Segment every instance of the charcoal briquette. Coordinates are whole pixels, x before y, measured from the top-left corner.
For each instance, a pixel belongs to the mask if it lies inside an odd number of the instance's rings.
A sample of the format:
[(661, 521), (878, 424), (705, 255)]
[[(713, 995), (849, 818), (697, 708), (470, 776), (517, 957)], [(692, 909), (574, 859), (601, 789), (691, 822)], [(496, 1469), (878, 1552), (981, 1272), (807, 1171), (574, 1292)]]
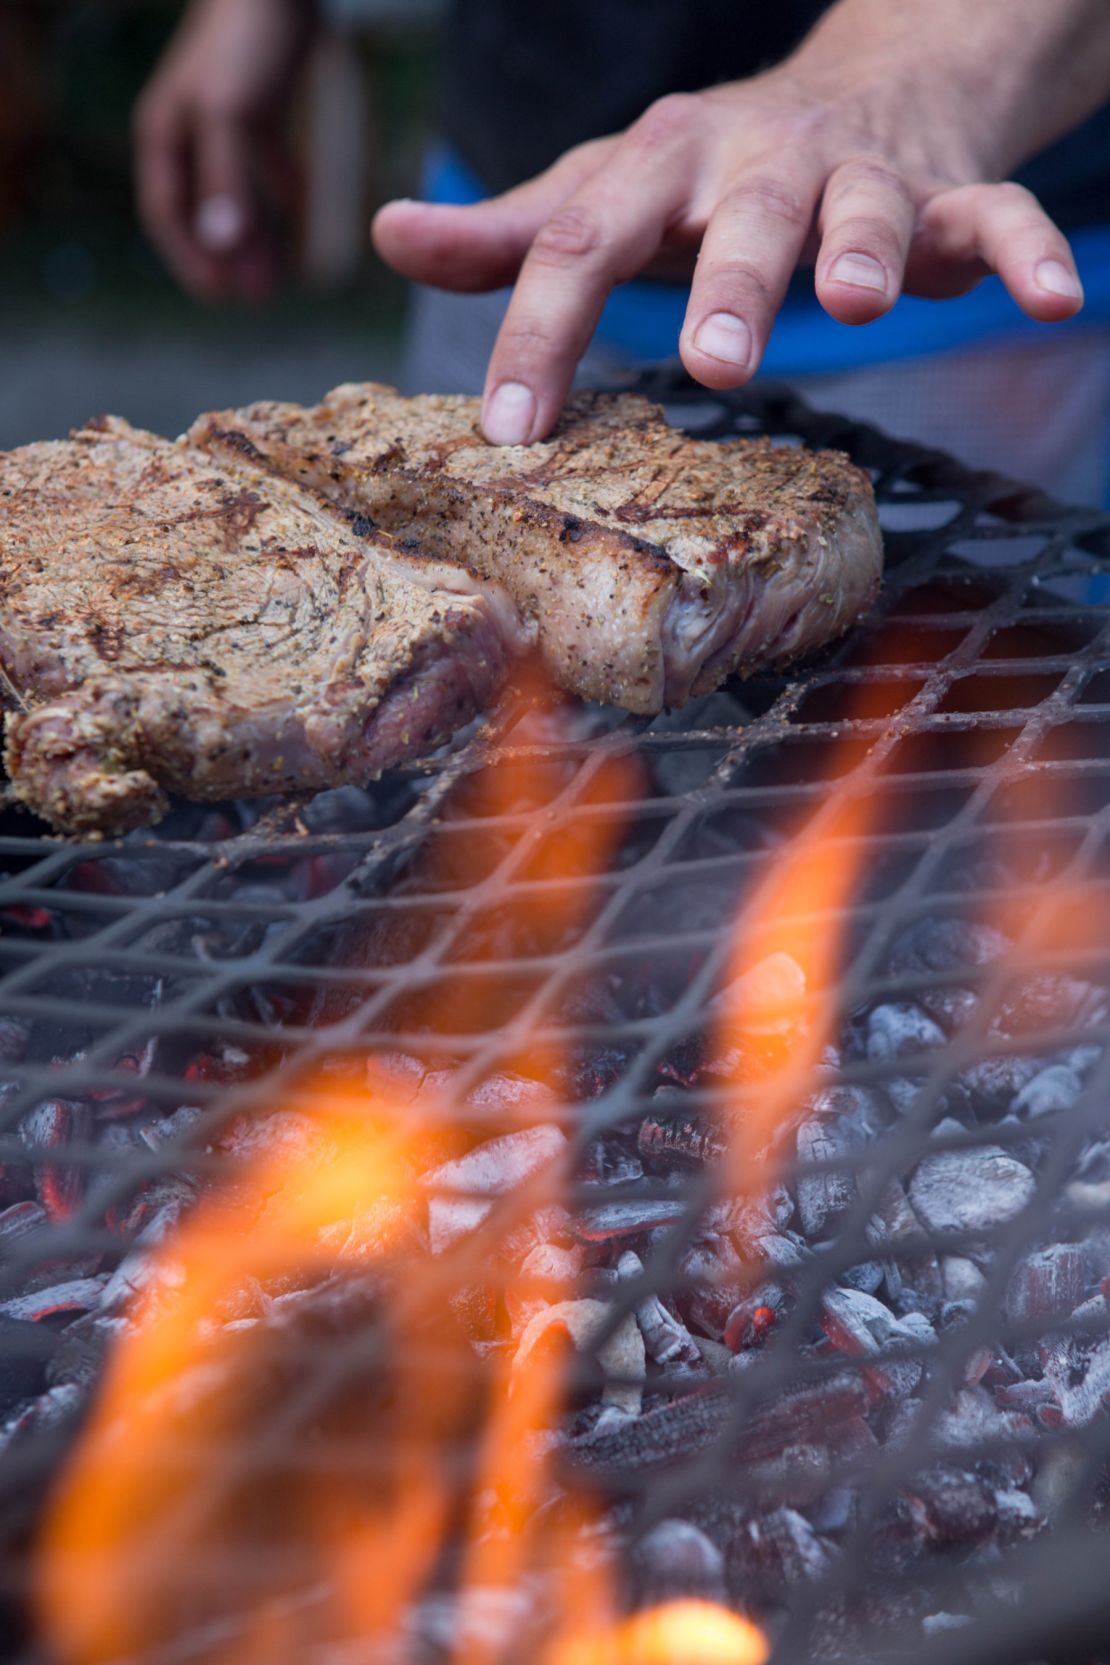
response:
[(719, 1602), (725, 1599), (725, 1558), (720, 1548), (699, 1527), (684, 1519), (667, 1516), (637, 1541), (633, 1554), (633, 1566), (637, 1584), (647, 1599), (654, 1603), (673, 1599), (692, 1598)]
[(917, 1167), (909, 1184), (909, 1200), (919, 1220), (930, 1232), (980, 1235), (989, 1233), (1018, 1214), (1030, 1203), (1036, 1186), (1031, 1171), (998, 1146), (985, 1146), (970, 1149), (941, 1152), (926, 1157)]
[(1070, 1315), (1087, 1293), (1090, 1271), (1087, 1254), (1083, 1246), (1075, 1244), (1056, 1244), (1035, 1251), (1024, 1257), (1013, 1274), (1006, 1295), (1006, 1313), (1014, 1323), (1027, 1323), (1032, 1320), (1049, 1320)]
[(1076, 1104), (1082, 1090), (1082, 1083), (1076, 1071), (1066, 1064), (1051, 1064), (1040, 1070), (1025, 1082), (1008, 1106), (1015, 1115), (1033, 1119), (1057, 1112), (1068, 1111)]
[(945, 1044), (945, 1032), (935, 1020), (915, 1002), (888, 1002), (876, 1007), (870, 1012), (867, 1023), (866, 1055), (872, 1062), (883, 1062), (937, 1049)]

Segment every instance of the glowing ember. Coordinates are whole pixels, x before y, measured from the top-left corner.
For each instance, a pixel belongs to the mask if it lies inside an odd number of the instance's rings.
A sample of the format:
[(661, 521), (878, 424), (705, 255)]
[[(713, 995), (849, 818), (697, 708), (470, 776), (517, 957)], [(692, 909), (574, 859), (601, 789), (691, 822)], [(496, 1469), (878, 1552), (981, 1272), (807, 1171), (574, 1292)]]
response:
[(764, 1665), (771, 1651), (763, 1631), (746, 1619), (714, 1603), (696, 1600), (676, 1600), (630, 1617), (606, 1634), (571, 1638), (550, 1656), (550, 1665)]
[[(365, 1088), (318, 1081), (290, 1092), (283, 1106), (240, 1113), (216, 1141), (235, 1166), (227, 1188), (205, 1200), (146, 1265), (96, 1405), (42, 1532), (37, 1595), (43, 1629), (61, 1665), (109, 1665), (188, 1632), (214, 1638), (205, 1656), (235, 1665), (299, 1658), (312, 1643), (343, 1637), (396, 1644), (424, 1593), (446, 1587), (456, 1600), (455, 1657), (469, 1665), (506, 1657), (560, 1629), (517, 1598), (542, 1572), (559, 1579), (576, 1623), (611, 1614), (610, 1576), (577, 1563), (594, 1526), (592, 1506), (570, 1501), (548, 1518), (540, 1506), (560, 1492), (551, 1464), (552, 1436), (566, 1415), (566, 1376), (577, 1346), (596, 1348), (599, 1366), (615, 1376), (611, 1405), (627, 1407), (640, 1391), (617, 1379), (645, 1366), (640, 1330), (628, 1319), (639, 1354), (602, 1335), (609, 1307), (578, 1298), (576, 1257), (546, 1257), (537, 1320), (511, 1347), (484, 1343), (515, 1298), (520, 1257), (543, 1242), (549, 1214), (566, 1192), (565, 1136), (549, 1119), (558, 1058), (537, 1036), (511, 1062), (523, 1073), (492, 1078), (461, 1100), (449, 1071), (406, 1073), (372, 1061)], [(549, 952), (584, 920), (593, 876), (605, 867), (620, 826), (611, 814), (581, 822), (562, 854), (556, 828), (534, 810), (522, 817), (522, 846), (532, 853), (509, 934)], [(448, 1011), (418, 1010), (412, 1020), (439, 1033), (477, 1034), (498, 1026), (517, 992), (506, 975), (457, 978)], [(471, 813), (514, 814), (540, 797), (526, 751), (469, 783)], [(632, 784), (620, 760), (596, 771), (599, 800), (619, 806)], [(461, 1138), (466, 1113), (501, 1120), (493, 1139)], [(527, 720), (558, 722), (551, 708)]]
[(771, 1162), (775, 1142), (817, 1088), (821, 1066), (843, 1023), (840, 988), (846, 924), (860, 878), (874, 808), (863, 797), (831, 802), (778, 853), (736, 921), (730, 979), (717, 1001), (718, 1021), (715, 1073), (723, 1074), (744, 1092), (742, 1107), (726, 1129), (728, 1189), (750, 1196), (765, 1190), (775, 1177)]

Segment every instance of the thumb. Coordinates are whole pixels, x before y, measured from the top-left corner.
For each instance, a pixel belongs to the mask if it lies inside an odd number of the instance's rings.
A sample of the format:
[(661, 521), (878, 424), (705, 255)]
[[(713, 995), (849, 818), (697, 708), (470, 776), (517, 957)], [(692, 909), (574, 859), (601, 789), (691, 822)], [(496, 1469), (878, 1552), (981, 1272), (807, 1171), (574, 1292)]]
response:
[(219, 256), (230, 254), (243, 246), (254, 219), (246, 134), (243, 128), (232, 119), (204, 114), (198, 120), (194, 201), (194, 232), (198, 242), (208, 253)]
[(377, 212), (370, 232), (380, 258), (410, 280), (467, 293), (511, 285), (538, 230), (600, 165), (612, 140), (600, 140), (569, 151), (541, 175), (505, 193), (472, 205), (432, 204), (403, 198), (386, 204)]

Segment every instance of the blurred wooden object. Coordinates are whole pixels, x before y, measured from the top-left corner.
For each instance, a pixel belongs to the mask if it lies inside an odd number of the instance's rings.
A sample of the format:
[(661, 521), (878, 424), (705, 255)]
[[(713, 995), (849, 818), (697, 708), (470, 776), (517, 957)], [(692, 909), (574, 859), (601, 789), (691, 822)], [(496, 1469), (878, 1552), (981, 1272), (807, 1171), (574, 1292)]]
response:
[[(323, 30), (313, 48), (308, 71), (301, 130), (304, 188), (301, 215), (301, 267), (305, 280), (319, 289), (337, 288), (351, 280), (366, 257), (369, 215), (377, 200), (388, 193), (396, 170), (382, 153), (386, 123), (381, 106), (382, 57), (398, 39), (426, 41), (440, 20), (447, 0), (322, 0)], [(412, 162), (406, 157), (402, 173), (409, 173)]]
[(314, 287), (329, 289), (349, 281), (365, 258), (371, 84), (364, 58), (349, 34), (329, 28), (314, 44), (308, 69), (304, 126), (305, 180), (302, 256), (303, 276)]

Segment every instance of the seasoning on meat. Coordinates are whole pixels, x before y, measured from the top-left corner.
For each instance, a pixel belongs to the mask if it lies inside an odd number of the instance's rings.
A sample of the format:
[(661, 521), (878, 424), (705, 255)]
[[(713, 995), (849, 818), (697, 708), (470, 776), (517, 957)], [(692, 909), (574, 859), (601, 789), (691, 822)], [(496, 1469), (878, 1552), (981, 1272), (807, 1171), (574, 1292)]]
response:
[(551, 439), (528, 447), (490, 447), (479, 434), (477, 399), (450, 396), (402, 397), (386, 386), (353, 384), (337, 388), (313, 409), (268, 402), (199, 418), (190, 437), (221, 455), (247, 444), (279, 474), (302, 481), (351, 512), (365, 514), (400, 538), (416, 537), (430, 553), (499, 583), (535, 629), (550, 670), (566, 691), (647, 714), (716, 688), (729, 675), (791, 660), (840, 635), (870, 602), (879, 582), (883, 550), (870, 480), (841, 453), (774, 447), (766, 440), (714, 442), (692, 438), (668, 425), (660, 409), (637, 395), (576, 394)]
[(62, 830), (84, 833), (119, 832), (158, 819), (171, 792), (202, 800), (365, 782), (383, 769), (430, 750), (476, 713), (507, 676), (512, 654), (535, 642), (564, 690), (647, 714), (717, 687), (729, 674), (787, 661), (836, 637), (868, 603), (878, 583), (883, 551), (869, 478), (844, 457), (749, 441), (704, 442), (670, 428), (657, 408), (635, 395), (576, 395), (552, 439), (531, 447), (493, 448), (479, 434), (476, 400), (439, 396), (406, 400), (387, 387), (342, 386), (314, 409), (268, 403), (202, 417), (174, 444), (106, 417), (64, 440), (0, 455), (0, 673), (14, 708), (6, 720), (6, 763), (17, 797)]
[(263, 469), (243, 451), (215, 456), (182, 442), (170, 443), (106, 417), (62, 442), (35, 444), (0, 457), (0, 661), (18, 708), (6, 718), (6, 763), (17, 797), (60, 829), (84, 833), (117, 832), (155, 820), (165, 811), (168, 791), (206, 800), (366, 781), (384, 768), (428, 751), (474, 714), (503, 680), (516, 636), (516, 616), (494, 587), (352, 525), (331, 506)]

